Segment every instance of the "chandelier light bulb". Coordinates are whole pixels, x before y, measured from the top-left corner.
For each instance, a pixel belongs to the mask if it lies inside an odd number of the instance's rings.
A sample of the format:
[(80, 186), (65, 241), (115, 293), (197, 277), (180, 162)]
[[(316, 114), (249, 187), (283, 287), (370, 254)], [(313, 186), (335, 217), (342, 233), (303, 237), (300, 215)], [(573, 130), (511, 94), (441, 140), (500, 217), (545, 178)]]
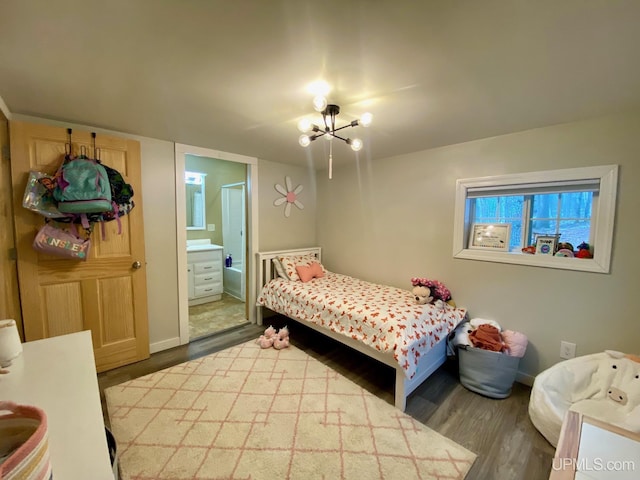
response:
[(302, 147), (306, 147), (310, 145), (311, 141), (309, 136), (304, 134), (299, 137), (299, 143)]
[(367, 127), (372, 123), (372, 114), (368, 112), (365, 112), (361, 117), (359, 122), (362, 126)]
[(321, 95), (317, 95), (319, 96), (314, 97), (313, 101), (314, 109), (319, 112), (323, 111), (327, 106), (327, 101), (325, 97)]
[(298, 123), (298, 128), (300, 132), (307, 132), (312, 129), (312, 124), (310, 120), (307, 118), (302, 118)]
[(351, 140), (350, 144), (353, 151), (358, 151), (362, 149), (363, 145), (363, 144), (362, 140), (358, 138), (353, 138), (355, 139)]

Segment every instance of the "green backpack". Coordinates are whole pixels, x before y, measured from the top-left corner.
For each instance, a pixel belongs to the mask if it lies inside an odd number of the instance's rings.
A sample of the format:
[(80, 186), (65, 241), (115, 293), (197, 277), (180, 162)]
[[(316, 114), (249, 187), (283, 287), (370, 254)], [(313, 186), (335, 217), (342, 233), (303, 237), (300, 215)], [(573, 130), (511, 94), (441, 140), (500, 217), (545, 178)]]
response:
[(121, 173), (115, 169), (105, 165), (101, 164), (100, 160), (95, 160), (98, 166), (105, 170), (108, 179), (111, 199), (111, 209), (90, 213), (68, 213), (64, 216), (55, 218), (57, 222), (68, 222), (74, 224), (80, 224), (91, 233), (93, 224), (100, 222), (102, 230), (102, 237), (105, 237), (104, 223), (109, 221), (116, 220), (118, 225), (118, 233), (122, 233), (122, 228), (120, 217), (126, 215), (134, 208), (135, 204), (133, 198), (134, 192), (132, 186), (125, 181)]
[(53, 192), (53, 197), (58, 203), (58, 209), (61, 213), (74, 214), (85, 214), (109, 212), (113, 211), (111, 188), (108, 175), (103, 165), (96, 161), (85, 156), (75, 157), (67, 155), (60, 169), (57, 180), (57, 184)]

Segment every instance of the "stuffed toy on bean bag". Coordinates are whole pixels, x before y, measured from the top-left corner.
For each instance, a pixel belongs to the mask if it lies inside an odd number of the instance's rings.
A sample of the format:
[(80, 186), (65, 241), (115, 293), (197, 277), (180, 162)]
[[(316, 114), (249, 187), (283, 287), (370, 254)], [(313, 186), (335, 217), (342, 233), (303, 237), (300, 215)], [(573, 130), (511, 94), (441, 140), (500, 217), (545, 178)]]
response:
[(534, 381), (529, 404), (529, 413), (532, 423), (553, 446), (557, 445), (564, 416), (569, 409), (573, 410), (633, 432), (640, 432), (640, 363), (638, 357), (614, 351), (605, 352), (587, 355), (560, 362), (539, 374)]

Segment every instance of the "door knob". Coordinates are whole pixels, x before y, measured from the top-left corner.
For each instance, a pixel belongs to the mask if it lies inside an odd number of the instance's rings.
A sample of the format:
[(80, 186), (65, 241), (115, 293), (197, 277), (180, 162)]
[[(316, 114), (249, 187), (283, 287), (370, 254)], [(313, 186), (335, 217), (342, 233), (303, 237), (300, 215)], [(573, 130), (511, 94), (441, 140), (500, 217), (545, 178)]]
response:
[(135, 269), (140, 269), (142, 265), (140, 261), (136, 261), (132, 263), (132, 268)]

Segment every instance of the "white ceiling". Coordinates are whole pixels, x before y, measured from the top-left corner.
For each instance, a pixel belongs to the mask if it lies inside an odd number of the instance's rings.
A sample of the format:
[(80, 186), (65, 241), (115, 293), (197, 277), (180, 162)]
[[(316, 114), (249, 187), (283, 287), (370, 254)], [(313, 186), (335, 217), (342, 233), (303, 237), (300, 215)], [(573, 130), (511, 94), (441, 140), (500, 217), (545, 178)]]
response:
[[(640, 0), (235, 0), (0, 0), (0, 95), (12, 113), (55, 119), (289, 163), (325, 168), (324, 142), (316, 141), (308, 150), (298, 146), (297, 120), (313, 111), (306, 84), (321, 78), (333, 85), (328, 99), (342, 107), (339, 119), (350, 121), (366, 110), (374, 114), (373, 126), (355, 133), (365, 139), (364, 156), (380, 158), (558, 123), (582, 119), (640, 106)], [(356, 155), (344, 144), (334, 147), (334, 160), (338, 165)]]

